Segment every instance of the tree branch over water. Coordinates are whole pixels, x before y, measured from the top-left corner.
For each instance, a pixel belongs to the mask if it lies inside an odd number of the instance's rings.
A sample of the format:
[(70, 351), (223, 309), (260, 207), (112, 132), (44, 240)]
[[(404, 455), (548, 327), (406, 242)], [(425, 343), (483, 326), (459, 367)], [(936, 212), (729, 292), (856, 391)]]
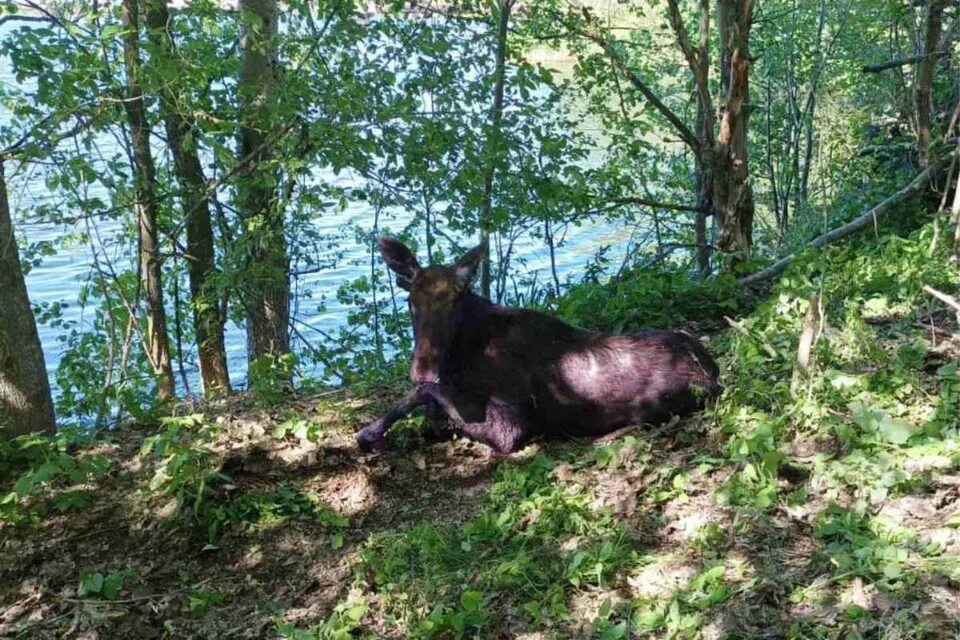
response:
[(606, 201), (616, 205), (628, 205), (632, 204), (656, 209), (672, 211), (713, 214), (713, 208), (693, 205), (687, 205), (661, 202), (648, 198), (633, 196), (612, 198)]
[(628, 65), (620, 51), (620, 42), (609, 38), (598, 30), (593, 16), (586, 7), (581, 7), (584, 28), (577, 29), (576, 25), (566, 24), (567, 28), (598, 45), (613, 65), (673, 127), (685, 143), (695, 151), (699, 151), (704, 145), (703, 141), (687, 126), (677, 114), (664, 103), (632, 68)]

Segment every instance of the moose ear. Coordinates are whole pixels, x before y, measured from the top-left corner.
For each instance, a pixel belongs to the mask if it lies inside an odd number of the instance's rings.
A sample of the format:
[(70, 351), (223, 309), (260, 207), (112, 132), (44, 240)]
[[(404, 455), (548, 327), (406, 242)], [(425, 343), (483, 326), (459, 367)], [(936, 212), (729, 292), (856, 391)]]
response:
[(454, 271), (457, 277), (464, 285), (468, 285), (475, 275), (485, 251), (486, 243), (482, 243), (469, 251), (460, 258), (454, 266)]
[(419, 271), (420, 267), (415, 256), (406, 245), (395, 239), (382, 235), (378, 240), (378, 247), (383, 258), (388, 267), (397, 275), (397, 285), (409, 291), (411, 281)]

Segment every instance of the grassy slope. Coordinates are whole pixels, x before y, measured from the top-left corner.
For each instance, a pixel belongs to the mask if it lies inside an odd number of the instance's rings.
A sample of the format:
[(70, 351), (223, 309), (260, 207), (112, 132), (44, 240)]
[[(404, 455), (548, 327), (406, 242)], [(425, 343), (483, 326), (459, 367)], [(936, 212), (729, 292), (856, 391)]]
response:
[[(943, 638), (960, 636), (960, 439), (960, 380), (956, 371), (960, 333), (953, 317), (919, 292), (923, 283), (947, 289), (958, 275), (942, 255), (927, 256), (929, 228), (906, 240), (893, 238), (879, 245), (829, 249), (792, 268), (764, 302), (741, 321), (749, 335), (731, 332), (715, 335), (712, 347), (721, 357), (727, 389), (717, 408), (675, 425), (625, 435), (608, 442), (536, 443), (511, 458), (492, 458), (481, 446), (459, 441), (425, 441), (413, 422), (395, 433), (388, 454), (365, 458), (352, 447), (350, 432), (388, 405), (396, 390), (353, 390), (301, 399), (270, 410), (234, 405), (199, 420), (173, 420), (152, 438), (131, 430), (85, 446), (75, 455), (33, 442), (33, 471), (10, 462), (26, 454), (7, 451), (1, 495), (14, 488), (24, 497), (0, 502), (0, 517), (23, 521), (0, 526), (0, 635), (38, 638), (80, 634), (84, 637), (391, 637), (640, 637)], [(819, 294), (826, 315), (814, 351), (813, 373), (790, 390), (799, 333), (813, 292)], [(663, 308), (683, 306), (668, 296)]]

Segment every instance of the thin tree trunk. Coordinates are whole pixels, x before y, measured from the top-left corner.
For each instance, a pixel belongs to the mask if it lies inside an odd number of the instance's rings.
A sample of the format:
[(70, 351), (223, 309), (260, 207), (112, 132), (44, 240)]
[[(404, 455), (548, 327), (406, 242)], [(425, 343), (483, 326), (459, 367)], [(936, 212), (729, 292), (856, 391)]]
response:
[(777, 225), (777, 232), (778, 247), (784, 242), (786, 233), (786, 222), (785, 217), (781, 211), (781, 205), (780, 194), (772, 146), (773, 137), (772, 116), (771, 112), (773, 103), (772, 90), (772, 85), (768, 80), (766, 90), (766, 126), (765, 137), (767, 169), (773, 201), (772, 205)]
[(33, 312), (30, 305), (13, 228), (2, 164), (0, 160), (0, 298), (3, 302), (0, 306), (0, 433), (7, 435), (20, 435), (36, 431), (47, 433), (55, 433), (55, 416), (44, 357)]
[[(216, 273), (213, 229), (211, 222), (211, 202), (207, 193), (206, 180), (196, 145), (186, 143), (194, 125), (178, 111), (180, 97), (174, 80), (165, 78), (160, 93), (168, 144), (174, 159), (176, 175), (181, 189), (187, 244), (187, 261), (193, 319), (203, 393), (209, 399), (230, 393), (230, 385), (224, 339), (225, 310), (221, 308), (220, 301), (210, 278)], [(146, 18), (150, 39), (155, 49), (156, 66), (170, 73), (178, 63), (173, 40), (168, 25), (170, 18), (165, 0), (147, 0)]]
[(248, 348), (248, 360), (250, 364), (262, 356), (278, 356), (289, 352), (290, 283), (283, 214), (279, 207), (276, 186), (279, 182), (272, 151), (265, 142), (267, 129), (275, 115), (272, 111), (276, 80), (275, 74), (276, 36), (278, 32), (276, 0), (241, 0), (240, 7), (244, 27), (239, 91), (240, 95), (240, 158), (249, 160), (249, 166), (241, 170), (237, 191), (238, 210), (246, 236), (243, 240), (246, 267), (242, 292), (246, 316)]
[(124, 27), (123, 43), (126, 80), (126, 97), (124, 105), (131, 134), (134, 164), (135, 210), (138, 222), (139, 268), (146, 298), (147, 342), (149, 359), (158, 381), (158, 401), (164, 402), (174, 398), (175, 390), (163, 297), (157, 225), (158, 202), (156, 196), (156, 174), (150, 147), (150, 130), (146, 116), (140, 78), (139, 25), (138, 0), (123, 0), (122, 16)]
[[(611, 40), (598, 30), (589, 11), (584, 10), (585, 28), (579, 33), (600, 46), (613, 65), (674, 128), (677, 133), (696, 155), (699, 210), (713, 210), (717, 230), (717, 248), (728, 255), (723, 264), (724, 271), (733, 271), (750, 258), (754, 209), (747, 150), (747, 131), (749, 116), (749, 38), (752, 25), (753, 0), (717, 0), (718, 30), (721, 46), (720, 82), (723, 98), (723, 110), (717, 127), (712, 108), (698, 109), (698, 130), (695, 134), (651, 89), (630, 67), (615, 40)], [(682, 24), (677, 0), (668, 0), (671, 21), (681, 49), (693, 73), (700, 105), (709, 99), (709, 86), (706, 80), (707, 56), (705, 47), (695, 51)], [(697, 223), (698, 264), (702, 272), (706, 270), (706, 220), (701, 216)], [(705, 13), (709, 8), (709, 0), (701, 0), (701, 43), (709, 28), (709, 19)]]
[(939, 57), (933, 54), (939, 50), (943, 10), (947, 0), (929, 0), (926, 18), (923, 58), (918, 67), (915, 91), (915, 101), (917, 128), (918, 162), (923, 169), (930, 165), (930, 145), (933, 137), (931, 121), (932, 101), (932, 85), (934, 73)]
[(481, 232), (481, 242), (486, 246), (480, 267), (481, 294), (488, 299), (491, 295), (491, 259), (489, 238), (493, 227), (491, 217), (494, 179), (499, 156), (504, 93), (507, 41), (510, 16), (514, 0), (499, 0), (495, 66), (493, 80), (493, 100), (490, 119), (490, 129), (486, 142), (483, 193), (479, 215), (479, 224)]
[(709, 84), (709, 50), (710, 0), (699, 0), (698, 39), (696, 48), (690, 41), (677, 0), (668, 0), (668, 16), (679, 45), (693, 76), (697, 104), (695, 131), (690, 147), (694, 154), (694, 179), (697, 196), (695, 227), (696, 261), (700, 278), (706, 278), (710, 271), (710, 245), (707, 228), (708, 211), (712, 211), (712, 189), (713, 172), (705, 151), (713, 145), (715, 120)]
[[(694, 73), (694, 79), (697, 86), (697, 104), (696, 131), (699, 138), (706, 145), (712, 145), (714, 137), (714, 117), (712, 100), (709, 89), (709, 75), (710, 63), (709, 50), (710, 4), (709, 0), (700, 0), (698, 43), (696, 61), (699, 71)], [(712, 194), (712, 174), (709, 164), (705, 162), (702, 153), (695, 153), (695, 182), (698, 210), (695, 221), (696, 257), (699, 275), (704, 280), (710, 273), (710, 262), (711, 254), (707, 228), (708, 212), (713, 209)]]
[(814, 142), (814, 118), (816, 107), (816, 96), (812, 88), (808, 98), (808, 107), (806, 113), (804, 125), (804, 150), (801, 167), (801, 174), (799, 187), (795, 209), (799, 209), (802, 204), (806, 204), (809, 198), (809, 180), (811, 172)]
[(750, 259), (754, 210), (754, 202), (750, 181), (747, 142), (747, 131), (749, 116), (749, 54), (748, 47), (753, 8), (752, 0), (718, 0), (718, 20), (720, 27), (723, 65), (721, 71), (722, 82), (725, 92), (725, 102), (716, 143), (710, 153), (709, 163), (713, 165), (713, 200), (718, 228), (717, 248), (723, 253), (729, 254), (723, 265), (725, 271), (736, 271), (739, 265)]

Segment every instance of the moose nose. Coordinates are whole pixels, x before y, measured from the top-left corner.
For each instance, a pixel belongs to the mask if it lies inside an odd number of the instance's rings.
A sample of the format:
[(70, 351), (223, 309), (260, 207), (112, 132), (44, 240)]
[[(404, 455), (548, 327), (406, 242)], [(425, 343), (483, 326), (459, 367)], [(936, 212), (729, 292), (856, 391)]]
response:
[(426, 358), (418, 357), (414, 359), (410, 375), (413, 382), (418, 383), (435, 382), (439, 380), (439, 374), (433, 366), (431, 362)]

